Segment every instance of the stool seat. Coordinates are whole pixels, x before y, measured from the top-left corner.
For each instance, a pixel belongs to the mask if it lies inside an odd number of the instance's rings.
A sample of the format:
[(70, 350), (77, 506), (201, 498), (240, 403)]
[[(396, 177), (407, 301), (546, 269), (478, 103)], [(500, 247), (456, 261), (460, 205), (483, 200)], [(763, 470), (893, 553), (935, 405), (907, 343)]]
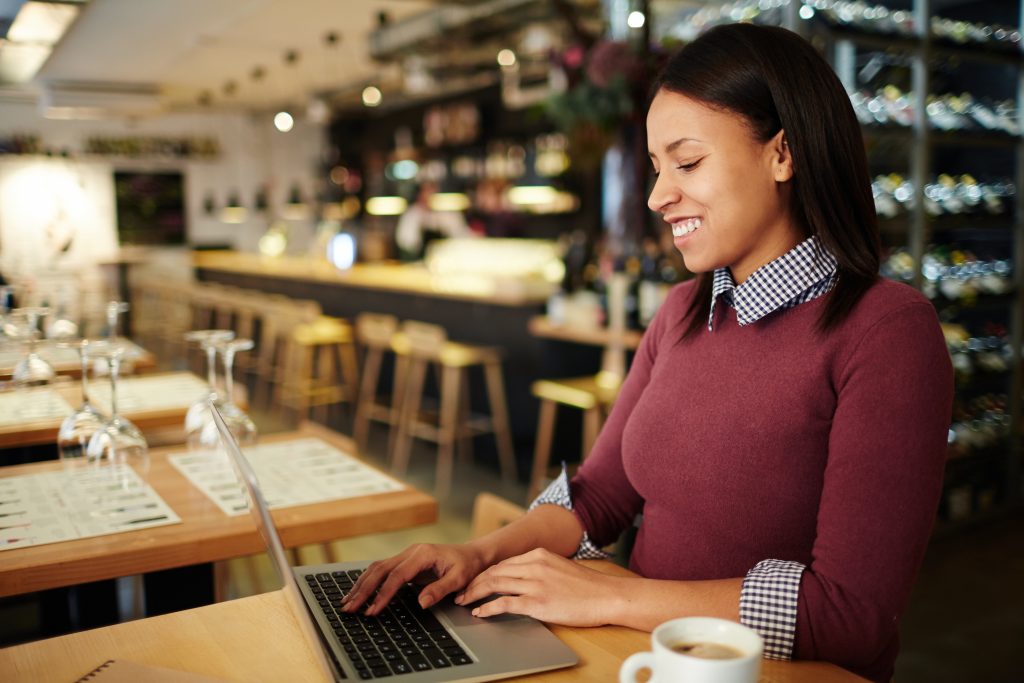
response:
[(527, 502), (532, 501), (540, 491), (548, 468), (555, 425), (556, 411), (559, 404), (582, 410), (584, 419), (581, 449), (581, 462), (587, 457), (597, 437), (606, 415), (617, 397), (622, 379), (617, 373), (602, 372), (595, 375), (581, 377), (537, 380), (531, 386), (531, 393), (540, 400), (538, 425), (530, 483), (527, 492)]
[(311, 408), (328, 406), (346, 401), (355, 404), (358, 368), (354, 347), (354, 334), (350, 325), (344, 320), (321, 315), (310, 322), (295, 325), (287, 341), (288, 348), (282, 381), (280, 400), (282, 404), (293, 408), (304, 417)]
[(610, 406), (617, 396), (620, 384), (616, 378), (606, 378), (600, 375), (595, 375), (575, 378), (559, 379), (544, 379), (535, 381), (531, 386), (531, 393), (538, 398), (573, 407), (583, 410), (587, 410), (600, 406)]

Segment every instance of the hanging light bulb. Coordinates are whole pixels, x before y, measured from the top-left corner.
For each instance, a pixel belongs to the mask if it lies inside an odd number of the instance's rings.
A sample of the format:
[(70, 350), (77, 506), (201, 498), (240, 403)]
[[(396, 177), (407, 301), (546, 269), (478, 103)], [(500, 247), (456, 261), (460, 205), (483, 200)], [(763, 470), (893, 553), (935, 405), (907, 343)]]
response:
[(363, 90), (362, 97), (363, 104), (368, 107), (375, 107), (380, 105), (382, 100), (382, 93), (376, 86), (368, 86)]
[(291, 114), (286, 111), (281, 111), (274, 115), (273, 123), (276, 129), (281, 132), (287, 132), (291, 131), (294, 125), (294, 119)]

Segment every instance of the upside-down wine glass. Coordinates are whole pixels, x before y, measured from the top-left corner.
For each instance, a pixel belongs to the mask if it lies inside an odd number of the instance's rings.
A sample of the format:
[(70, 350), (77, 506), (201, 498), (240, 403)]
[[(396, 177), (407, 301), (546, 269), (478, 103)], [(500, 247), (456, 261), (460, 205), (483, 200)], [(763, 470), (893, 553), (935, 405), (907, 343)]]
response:
[(81, 379), (82, 401), (80, 407), (62, 421), (58, 433), (58, 446), (60, 459), (65, 468), (70, 469), (81, 467), (87, 462), (86, 451), (91, 437), (104, 427), (106, 420), (89, 401), (87, 377), (89, 362), (88, 349), (91, 343), (86, 339), (58, 343), (61, 348), (77, 348), (81, 364)]
[[(253, 421), (238, 405), (235, 401), (233, 369), (235, 353), (250, 350), (254, 347), (254, 341), (250, 339), (235, 339), (217, 344), (216, 348), (221, 353), (225, 376), (225, 395), (218, 398), (215, 402), (222, 415), (226, 424), (239, 443), (243, 445), (254, 443), (258, 434), (257, 429)], [(202, 440), (204, 446), (209, 446), (211, 438), (215, 444), (217, 438), (215, 424), (211, 423), (213, 431)]]
[(108, 465), (131, 465), (139, 475), (144, 477), (148, 471), (148, 445), (141, 431), (128, 419), (119, 414), (117, 399), (117, 383), (121, 360), (124, 350), (121, 346), (106, 343), (91, 345), (88, 349), (88, 357), (105, 359), (109, 368), (110, 386), (110, 417), (99, 431), (90, 438), (86, 451), (86, 456), (89, 464)]
[(36, 346), (39, 335), (39, 320), (50, 312), (47, 308), (19, 308), (12, 311), (8, 321), (7, 328), (13, 328), (17, 337), (28, 340), (28, 352), (25, 358), (17, 363), (12, 374), (12, 379), (17, 386), (35, 386), (49, 383), (56, 377), (56, 373), (52, 365), (38, 355)]
[(207, 369), (208, 391), (190, 406), (186, 414), (185, 421), (186, 442), (190, 448), (204, 448), (216, 445), (216, 428), (209, 405), (209, 401), (219, 401), (216, 385), (216, 363), (217, 345), (234, 340), (234, 332), (230, 330), (195, 330), (184, 334), (187, 341), (198, 343), (207, 355)]

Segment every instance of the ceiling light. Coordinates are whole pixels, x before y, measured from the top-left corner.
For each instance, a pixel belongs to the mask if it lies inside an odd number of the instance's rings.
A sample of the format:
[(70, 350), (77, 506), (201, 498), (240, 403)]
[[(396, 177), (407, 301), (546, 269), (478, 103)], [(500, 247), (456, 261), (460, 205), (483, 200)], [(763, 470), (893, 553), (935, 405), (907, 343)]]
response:
[(802, 5), (799, 11), (800, 18), (807, 20), (813, 18), (815, 12), (813, 7), (811, 7), (808, 5)]
[(7, 40), (18, 43), (37, 43), (53, 45), (57, 42), (78, 15), (79, 9), (76, 5), (29, 1), (21, 6), (6, 36)]
[(399, 196), (379, 196), (369, 198), (366, 203), (366, 212), (371, 215), (380, 216), (391, 216), (403, 214), (407, 207), (407, 200)]
[(632, 11), (627, 18), (627, 25), (631, 28), (641, 28), (645, 24), (646, 18), (643, 12), (637, 11)]
[(294, 125), (294, 120), (291, 114), (285, 111), (282, 111), (275, 114), (273, 121), (275, 128), (281, 132), (287, 132), (291, 131)]
[(508, 68), (514, 66), (517, 60), (515, 53), (510, 49), (505, 49), (499, 50), (497, 57), (497, 61), (500, 66), (504, 68)]
[(439, 192), (430, 196), (428, 200), (428, 205), (431, 210), (439, 212), (453, 212), (464, 211), (470, 207), (470, 202), (469, 198), (465, 193), (459, 192)]
[(307, 118), (312, 122), (316, 124), (324, 124), (330, 119), (330, 109), (328, 105), (322, 98), (315, 97), (310, 100), (307, 106)]
[(237, 192), (233, 192), (229, 196), (227, 203), (221, 212), (221, 220), (225, 223), (237, 224), (244, 223), (247, 218), (247, 209), (241, 203)]
[(382, 93), (376, 86), (367, 86), (362, 93), (362, 101), (365, 106), (370, 107), (376, 107), (382, 102)]

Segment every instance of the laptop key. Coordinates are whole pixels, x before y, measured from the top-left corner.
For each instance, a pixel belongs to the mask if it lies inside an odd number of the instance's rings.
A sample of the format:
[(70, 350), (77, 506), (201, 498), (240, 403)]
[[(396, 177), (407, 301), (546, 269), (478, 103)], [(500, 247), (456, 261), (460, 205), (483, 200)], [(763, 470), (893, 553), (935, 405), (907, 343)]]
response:
[(391, 671), (388, 667), (385, 666), (375, 667), (370, 670), (375, 678), (388, 677), (392, 675)]
[(468, 656), (464, 655), (459, 655), (451, 658), (452, 663), (456, 665), (464, 665), (472, 663), (472, 660)]
[(457, 646), (450, 646), (443, 649), (444, 654), (449, 657), (454, 657), (462, 655), (466, 655), (464, 651), (461, 647)]
[(438, 652), (438, 654), (432, 656), (428, 656), (428, 661), (436, 668), (442, 668), (449, 667), (450, 663), (447, 658)]
[(425, 610), (417, 616), (424, 629), (429, 632), (444, 631), (447, 629), (439, 622), (432, 612)]
[(431, 664), (421, 655), (415, 655), (408, 658), (409, 663), (415, 671), (424, 671), (432, 669)]
[(411, 673), (413, 670), (411, 666), (403, 659), (399, 659), (390, 663), (392, 671), (396, 674), (402, 674)]
[(360, 679), (365, 680), (369, 680), (373, 678), (372, 673), (368, 670), (359, 670), (359, 675)]
[(401, 649), (402, 654), (408, 657), (420, 655), (419, 649), (414, 646), (409, 645), (411, 646), (403, 647)]

